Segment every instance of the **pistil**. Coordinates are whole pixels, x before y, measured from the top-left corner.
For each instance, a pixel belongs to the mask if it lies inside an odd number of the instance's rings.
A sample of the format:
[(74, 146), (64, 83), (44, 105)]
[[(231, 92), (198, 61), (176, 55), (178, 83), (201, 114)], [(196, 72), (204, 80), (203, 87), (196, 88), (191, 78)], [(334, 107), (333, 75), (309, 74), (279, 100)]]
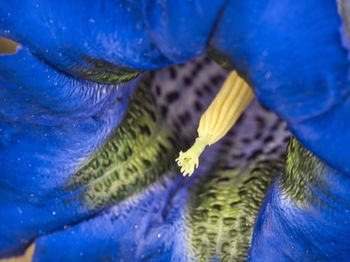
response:
[(204, 150), (206, 146), (210, 146), (220, 140), (229, 131), (252, 100), (254, 95), (248, 84), (238, 75), (236, 71), (232, 71), (226, 79), (218, 94), (216, 96), (201, 118), (197, 129), (198, 135), (192, 147), (185, 152), (180, 152), (179, 156), (176, 160), (177, 164), (181, 167), (180, 171), (184, 176), (188, 175), (191, 176), (195, 169), (198, 168), (199, 161), (199, 157)]

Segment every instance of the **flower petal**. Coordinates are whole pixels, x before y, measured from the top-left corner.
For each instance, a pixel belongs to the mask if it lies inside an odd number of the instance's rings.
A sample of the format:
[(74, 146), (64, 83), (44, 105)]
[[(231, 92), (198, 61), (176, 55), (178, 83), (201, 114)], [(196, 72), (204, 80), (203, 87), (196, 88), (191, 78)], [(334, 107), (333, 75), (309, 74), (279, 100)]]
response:
[(296, 139), (292, 139), (288, 149), (287, 160), (283, 174), (271, 187), (262, 207), (255, 226), (252, 245), (249, 255), (249, 261), (260, 261), (268, 258), (272, 261), (347, 261), (349, 256), (350, 234), (350, 216), (349, 193), (350, 183), (348, 175), (335, 170), (328, 166), (304, 148)]
[[(60, 261), (64, 260), (77, 261), (118, 261), (122, 260), (127, 261), (138, 261), (142, 260), (153, 261), (169, 261), (176, 249), (179, 253), (177, 261), (186, 261), (181, 254), (182, 250), (181, 243), (176, 243), (176, 239), (181, 239), (183, 234), (183, 228), (179, 219), (182, 215), (182, 207), (185, 203), (186, 190), (182, 189), (178, 193), (176, 197), (172, 197), (178, 190), (179, 182), (168, 181), (158, 184), (150, 190), (123, 202), (117, 206), (107, 210), (95, 217), (79, 224), (48, 236), (39, 238), (35, 243), (36, 247), (34, 257), (34, 261)], [(177, 176), (177, 181), (185, 179), (181, 176)], [(171, 206), (169, 201), (171, 197)]]
[(151, 70), (173, 63), (184, 62), (204, 53), (207, 41), (224, 1), (189, 1), (183, 0), (175, 4), (173, 1), (165, 1), (161, 4), (156, 1), (102, 1), (62, 0), (46, 1), (38, 0), (34, 2), (30, 0), (21, 2), (21, 8), (11, 0), (3, 1), (0, 11), (0, 35), (13, 39), (31, 50), (33, 54), (43, 59), (55, 67), (65, 72), (79, 77), (104, 83), (117, 83), (121, 74), (130, 73), (130, 78), (137, 74), (129, 68), (140, 70)]
[(342, 22), (337, 9), (337, 1), (319, 1), (315, 0), (307, 1), (283, 1), (273, 0), (268, 3), (251, 0), (242, 2), (232, 1), (228, 4), (210, 44), (210, 48), (216, 53), (217, 58), (226, 57), (223, 61), (231, 65), (247, 78), (253, 87), (258, 99), (267, 107), (275, 112), (287, 122), (294, 135), (310, 150), (328, 164), (346, 173), (350, 173), (350, 155), (349, 151), (350, 137), (349, 126), (345, 120), (350, 115), (349, 83), (349, 70), (348, 49), (345, 45), (347, 40), (341, 33)]
[(79, 208), (79, 202), (71, 192), (62, 192), (64, 185), (75, 170), (101, 143), (120, 122), (126, 109), (127, 99), (135, 83), (111, 86), (100, 85), (72, 78), (53, 69), (28, 53), (25, 49), (19, 48), (15, 55), (0, 55), (0, 182), (1, 199), (0, 204), (0, 213), (6, 215), (0, 217), (0, 256), (6, 256), (16, 251), (19, 246), (23, 248), (37, 235), (45, 233), (63, 226), (90, 214), (85, 208)]

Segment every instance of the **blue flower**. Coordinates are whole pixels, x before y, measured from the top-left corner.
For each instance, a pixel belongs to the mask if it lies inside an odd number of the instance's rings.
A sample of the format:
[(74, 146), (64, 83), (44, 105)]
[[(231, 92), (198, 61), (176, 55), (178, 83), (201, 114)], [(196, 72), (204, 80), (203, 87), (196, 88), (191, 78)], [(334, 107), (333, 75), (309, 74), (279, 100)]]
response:
[[(15, 53), (0, 56), (0, 258), (20, 255), (33, 241), (35, 245), (34, 261), (214, 261), (249, 260), (254, 261), (347, 260), (350, 238), (349, 213), (350, 133), (347, 119), (350, 112), (348, 44), (348, 4), (343, 1), (315, 0), (221, 1), (132, 1), (24, 0), (19, 3), (3, 0), (0, 9), (0, 35), (20, 44)], [(290, 136), (284, 122), (255, 102), (223, 141), (212, 147), (201, 159), (201, 167), (190, 179), (179, 176), (174, 160), (180, 150), (188, 147), (193, 140), (200, 115), (214, 96), (225, 75), (225, 71), (203, 58), (177, 66), (165, 66), (184, 63), (205, 54), (225, 68), (237, 70), (251, 85), (260, 103), (283, 119), (295, 137), (291, 139), (285, 156), (285, 144)]]

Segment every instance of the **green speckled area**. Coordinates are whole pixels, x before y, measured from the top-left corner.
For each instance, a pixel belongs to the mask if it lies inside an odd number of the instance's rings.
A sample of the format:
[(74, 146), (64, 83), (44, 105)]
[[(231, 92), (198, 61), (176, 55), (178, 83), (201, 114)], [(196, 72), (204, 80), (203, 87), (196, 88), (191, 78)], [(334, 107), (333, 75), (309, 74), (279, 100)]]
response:
[(120, 125), (94, 155), (91, 156), (89, 160), (84, 163), (70, 182), (70, 187), (77, 188), (86, 186), (83, 196), (87, 204), (91, 207), (96, 207), (108, 206), (144, 188), (149, 184), (154, 182), (167, 171), (174, 162), (175, 157), (178, 151), (178, 140), (174, 132), (162, 120), (155, 105), (155, 101), (148, 89), (149, 83), (143, 80), (133, 95), (129, 102), (128, 109), (123, 121)]
[(191, 232), (190, 237), (191, 248), (194, 253), (195, 261), (213, 261), (217, 258), (224, 262), (231, 261), (246, 261), (252, 235), (254, 223), (263, 200), (269, 186), (283, 165), (283, 161), (279, 160), (270, 160), (252, 163), (247, 167), (238, 167), (227, 170), (219, 167), (215, 168), (206, 176), (198, 180), (191, 192), (191, 202), (189, 208), (189, 216)]
[(325, 188), (326, 183), (323, 181), (324, 177), (329, 171), (329, 167), (326, 165), (319, 159), (306, 149), (293, 137), (290, 142), (288, 147), (286, 163), (284, 171), (280, 180), (280, 186), (287, 196), (295, 202), (301, 207), (307, 207), (309, 202), (319, 199), (312, 191), (311, 188), (316, 185), (319, 188)]
[(92, 61), (86, 58), (82, 58), (86, 65), (82, 72), (80, 75), (83, 79), (88, 80), (94, 82), (105, 84), (114, 84), (121, 83), (129, 81), (138, 76), (143, 72), (127, 68), (113, 65), (105, 61), (95, 61), (97, 60)]

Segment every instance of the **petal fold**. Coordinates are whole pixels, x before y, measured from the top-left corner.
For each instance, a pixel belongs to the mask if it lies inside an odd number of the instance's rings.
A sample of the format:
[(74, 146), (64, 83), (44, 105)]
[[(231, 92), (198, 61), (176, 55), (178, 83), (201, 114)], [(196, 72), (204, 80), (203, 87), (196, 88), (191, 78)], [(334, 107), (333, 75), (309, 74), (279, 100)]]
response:
[(349, 258), (350, 220), (350, 207), (349, 203), (350, 193), (350, 180), (347, 174), (341, 173), (328, 166), (303, 147), (296, 139), (292, 139), (288, 149), (287, 160), (284, 171), (271, 187), (258, 216), (254, 231), (252, 244), (249, 254), (249, 261), (263, 261), (267, 258), (272, 261), (345, 261)]
[[(29, 49), (32, 53), (65, 73), (102, 83), (118, 83), (118, 81), (130, 79), (138, 73), (132, 70), (153, 70), (174, 63), (182, 63), (203, 54), (209, 37), (222, 7), (224, 1), (182, 1), (175, 3), (171, 1), (132, 1), (128, 0), (108, 1), (55, 0), (51, 1), (22, 1), (20, 9), (13, 1), (7, 0), (2, 3), (0, 10), (0, 35), (13, 39)], [(129, 75), (121, 80), (121, 75)]]
[(7, 214), (0, 217), (0, 257), (6, 256), (20, 252), (38, 235), (46, 233), (71, 223), (92, 213), (82, 206), (74, 193), (63, 190), (68, 179), (77, 168), (106, 138), (122, 119), (127, 105), (127, 100), (135, 85), (135, 81), (127, 84), (105, 86), (76, 79), (59, 72), (30, 54), (26, 49), (19, 48), (16, 54), (6, 55), (0, 55), (0, 190), (1, 194), (0, 207), (0, 214)]
[(350, 113), (350, 105), (349, 92), (350, 88), (349, 73), (348, 47), (341, 32), (343, 24), (337, 8), (337, 1), (285, 1), (271, 0), (267, 2), (259, 2), (250, 0), (242, 2), (231, 1), (227, 6), (209, 45), (213, 56), (225, 64), (230, 64), (242, 74), (253, 87), (259, 101), (268, 108), (274, 111), (287, 122), (294, 135), (310, 150), (328, 164), (341, 171), (350, 174), (350, 156), (348, 144), (350, 144), (350, 130), (346, 120)]

